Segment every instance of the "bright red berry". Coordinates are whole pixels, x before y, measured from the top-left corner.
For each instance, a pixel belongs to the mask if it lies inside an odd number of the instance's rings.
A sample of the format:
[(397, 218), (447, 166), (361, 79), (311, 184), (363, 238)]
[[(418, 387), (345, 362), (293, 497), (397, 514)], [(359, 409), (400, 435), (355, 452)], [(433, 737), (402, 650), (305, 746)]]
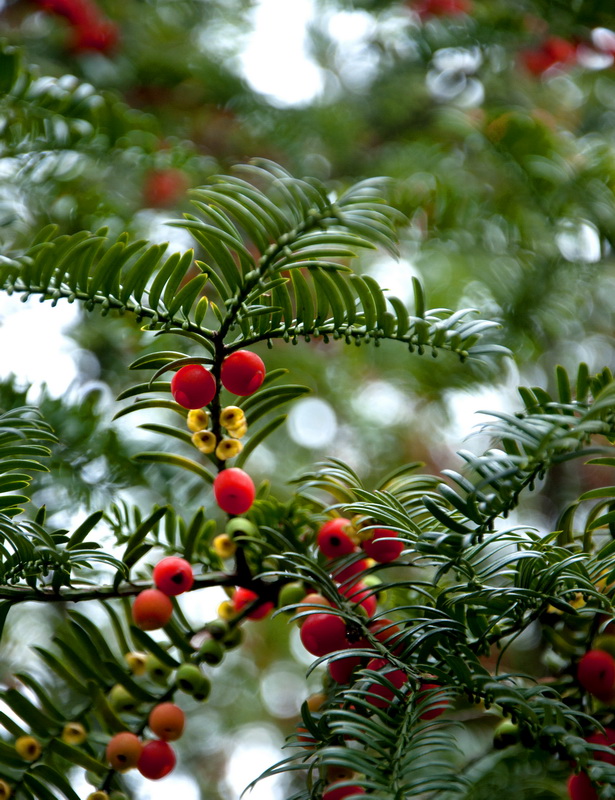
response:
[(107, 745), (106, 752), (106, 759), (115, 770), (124, 771), (132, 768), (136, 766), (140, 757), (143, 748), (142, 741), (133, 733), (125, 731), (115, 734)]
[[(440, 702), (440, 707), (431, 708), (423, 713), (420, 717), (421, 720), (430, 720), (439, 717), (445, 710), (444, 705), (437, 695), (434, 699), (438, 699)], [(426, 692), (441, 688), (439, 684), (423, 682), (425, 683), (421, 683), (419, 691), (422, 692)], [(419, 701), (423, 699), (423, 697), (419, 697)]]
[(387, 563), (396, 560), (404, 549), (404, 543), (398, 539), (398, 532), (384, 528), (378, 528), (373, 531), (373, 538), (368, 541), (364, 541), (362, 545), (364, 552), (371, 558), (380, 563)]
[(106, 53), (113, 49), (117, 44), (119, 36), (117, 26), (109, 20), (95, 18), (79, 25), (75, 28), (72, 46), (75, 51), (79, 52), (92, 50)]
[(213, 375), (200, 364), (191, 364), (183, 367), (176, 372), (171, 381), (171, 392), (176, 402), (188, 409), (196, 409), (208, 405), (216, 395), (216, 384)]
[(221, 471), (214, 481), (213, 488), (216, 501), (221, 509), (227, 513), (236, 515), (245, 513), (252, 505), (256, 493), (254, 483), (248, 474), (239, 468), (233, 467)]
[(161, 739), (167, 741), (173, 741), (179, 739), (183, 732), (185, 721), (185, 714), (178, 706), (170, 702), (165, 702), (159, 704), (153, 708), (149, 715), (148, 722), (149, 726), (153, 733)]
[(598, 760), (611, 764), (615, 766), (615, 729), (609, 728), (605, 728), (605, 732), (601, 733), (597, 732), (589, 736), (586, 741), (589, 743), (599, 745), (605, 746), (610, 748), (610, 752), (601, 751), (597, 750), (593, 751), (593, 757)]
[[(236, 612), (239, 612), (248, 605), (258, 599), (258, 594), (246, 588), (240, 587), (235, 590), (232, 600), (233, 607)], [(248, 618), (257, 620), (261, 619), (271, 612), (274, 607), (274, 603), (269, 600), (258, 605), (248, 614)]]
[(357, 549), (354, 543), (345, 531), (346, 528), (352, 524), (350, 520), (342, 517), (338, 517), (328, 521), (322, 525), (317, 535), (317, 545), (321, 552), (329, 558), (334, 558), (352, 553)]
[(233, 394), (243, 396), (251, 395), (260, 387), (264, 380), (266, 371), (264, 362), (257, 354), (247, 350), (239, 350), (229, 355), (222, 363), (220, 378), (223, 386)]
[(372, 589), (362, 582), (359, 581), (349, 586), (338, 587), (338, 591), (353, 603), (360, 603), (369, 618), (373, 616), (377, 608), (377, 600), (375, 595), (371, 593)]
[(369, 623), (368, 627), (373, 636), (388, 647), (391, 651), (396, 652), (401, 648), (395, 646), (401, 633), (401, 629), (389, 619), (384, 618), (380, 618)]
[(577, 775), (571, 775), (567, 783), (568, 794), (571, 800), (599, 800), (598, 795), (587, 774), (582, 772)]
[(170, 773), (174, 767), (176, 762), (176, 757), (174, 752), (170, 746), (166, 741), (156, 740), (146, 743), (143, 748), (137, 764), (138, 771), (145, 777), (152, 780), (158, 780)]
[[(399, 690), (408, 680), (407, 674), (402, 670), (396, 669), (385, 659), (371, 659), (367, 665), (368, 669), (379, 672)], [(377, 697), (369, 696), (367, 699), (371, 705), (380, 708), (386, 708), (395, 697), (393, 690), (389, 687), (377, 682), (373, 682), (368, 687), (369, 694)]]
[(171, 596), (178, 595), (186, 591), (190, 590), (194, 582), (194, 577), (192, 567), (189, 562), (182, 558), (172, 556), (164, 558), (154, 567), (153, 574), (153, 579), (157, 588), (165, 594)]
[(361, 657), (350, 655), (345, 657), (330, 661), (328, 664), (328, 671), (334, 681), (341, 684), (348, 683), (355, 668), (361, 664)]
[(358, 559), (343, 567), (339, 567), (331, 570), (331, 573), (337, 582), (342, 583), (356, 576), (358, 576), (365, 572), (368, 567), (368, 562), (364, 559)]
[(346, 637), (346, 625), (342, 617), (332, 613), (316, 613), (307, 617), (300, 630), (300, 638), (305, 648), (312, 654), (316, 656), (326, 655), (336, 650), (345, 649), (348, 645)]
[(330, 784), (326, 787), (321, 800), (342, 800), (352, 795), (361, 794), (365, 794), (365, 790), (361, 786), (352, 785), (338, 786), (337, 783)]
[(160, 628), (167, 624), (171, 617), (173, 612), (173, 606), (168, 596), (164, 593), (157, 589), (146, 589), (139, 593), (135, 598), (132, 608), (132, 616), (136, 626), (143, 630), (152, 630)]
[(610, 697), (615, 687), (615, 659), (608, 653), (597, 649), (588, 651), (579, 661), (577, 669), (577, 676), (580, 684), (589, 692), (600, 699)]

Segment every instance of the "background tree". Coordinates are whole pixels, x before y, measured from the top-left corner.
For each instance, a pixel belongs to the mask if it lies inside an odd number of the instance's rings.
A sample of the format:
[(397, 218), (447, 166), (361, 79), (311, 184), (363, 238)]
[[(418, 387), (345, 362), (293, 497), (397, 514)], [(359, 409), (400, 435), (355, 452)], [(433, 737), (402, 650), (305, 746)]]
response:
[[(256, 623), (221, 607), (248, 640), (209, 670), (214, 687), (205, 706), (183, 698), (194, 738), (179, 740), (180, 764), (208, 797), (229, 795), (221, 777), (230, 749), (224, 737), (258, 721), (293, 737), (280, 796), (317, 797), (339, 778), (378, 797), (457, 795), (480, 798), (501, 785), (516, 797), (564, 797), (570, 769), (584, 768), (604, 798), (612, 796), (611, 766), (591, 735), (612, 722), (611, 700), (576, 668), (588, 649), (603, 653), (611, 607), (612, 459), (611, 301), (613, 13), (601, 4), (416, 2), (321, 2), (311, 26), (311, 54), (321, 70), (322, 93), (303, 105), (286, 106), (257, 92), (238, 66), (250, 24), (251, 3), (46, 1), (4, 3), (2, 61), (2, 286), (26, 298), (77, 303), (85, 313), (71, 334), (83, 352), (81, 382), (60, 400), (43, 391), (35, 411), (26, 409), (26, 389), (14, 378), (3, 382), (2, 585), (4, 703), (0, 775), (17, 797), (86, 796), (84, 770), (95, 787), (133, 794), (139, 781), (108, 769), (103, 753), (111, 735), (124, 727), (142, 733), (151, 706), (175, 696), (180, 662), (211, 663), (220, 631), (231, 646), (235, 635), (215, 620), (219, 593), (205, 614), (200, 598), (222, 586), (254, 590), (263, 601), (294, 606), (307, 589), (318, 589), (337, 606), (358, 670), (336, 683), (322, 663), (303, 683), (302, 651), (286, 615)], [(219, 389), (211, 405), (211, 434), (221, 440), (220, 407), (240, 405), (250, 425), (243, 449), (230, 464), (247, 470), (260, 488), (242, 523), (228, 525), (209, 487), (226, 460), (196, 450), (169, 392), (169, 372), (187, 361), (210, 368)], [(196, 583), (160, 636), (131, 627), (130, 598), (151, 584), (151, 567), (165, 555), (180, 555), (195, 565)], [(323, 523), (341, 516), (354, 522), (355, 546), (374, 526), (392, 531), (406, 547), (402, 556), (366, 566), (355, 549), (331, 566), (315, 538)], [(218, 383), (225, 357), (244, 348), (259, 354), (268, 368), (264, 386), (237, 403)], [(360, 605), (341, 598), (331, 577), (360, 567), (383, 616), (401, 628), (393, 643), (367, 624)], [(499, 380), (499, 410), (459, 460), (458, 407)], [(513, 718), (513, 748), (493, 751), (493, 732), (504, 714)], [(124, 655), (149, 651), (164, 667), (141, 678)], [(30, 733), (43, 743), (42, 757), (24, 761), (14, 741)], [(395, 665), (396, 693), (371, 663), (374, 650)], [(324, 676), (327, 701), (297, 709)], [(85, 725), (85, 743), (63, 735), (64, 723)], [(173, 218), (173, 244), (164, 250), (160, 222)], [(20, 652), (18, 641), (31, 638), (38, 654)], [(593, 795), (580, 777), (570, 791)], [(110, 402), (101, 380), (125, 403)], [(136, 387), (130, 363), (146, 375)], [(307, 406), (308, 389), (322, 402)]]

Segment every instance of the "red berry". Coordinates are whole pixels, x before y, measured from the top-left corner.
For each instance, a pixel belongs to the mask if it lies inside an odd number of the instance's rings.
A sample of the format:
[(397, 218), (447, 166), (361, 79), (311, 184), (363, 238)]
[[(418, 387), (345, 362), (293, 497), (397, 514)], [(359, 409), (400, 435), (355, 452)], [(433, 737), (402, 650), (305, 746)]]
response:
[(181, 170), (172, 168), (153, 170), (146, 177), (143, 189), (143, 195), (145, 206), (155, 208), (172, 206), (184, 195), (188, 187), (188, 180), (186, 174)]
[(389, 619), (384, 618), (380, 618), (369, 623), (368, 627), (373, 636), (395, 653), (402, 648), (394, 646), (401, 633), (401, 629)]
[(350, 579), (363, 573), (368, 567), (368, 562), (362, 558), (340, 568), (332, 569), (331, 573), (337, 582), (343, 583)]
[(567, 783), (568, 794), (571, 800), (599, 800), (598, 795), (586, 773), (582, 772), (577, 775), (571, 775)]
[(249, 510), (254, 500), (256, 493), (254, 483), (248, 474), (239, 468), (233, 467), (221, 471), (214, 481), (213, 488), (216, 501), (221, 509), (229, 514), (237, 515), (242, 514)]
[(398, 532), (384, 528), (378, 528), (373, 531), (373, 539), (363, 542), (362, 546), (365, 553), (379, 563), (387, 563), (396, 560), (404, 549), (404, 543), (398, 539)]
[(158, 780), (170, 773), (174, 767), (176, 762), (176, 757), (174, 752), (170, 746), (166, 741), (154, 740), (144, 745), (141, 755), (138, 761), (137, 767), (139, 771), (145, 777), (152, 780)]
[(471, 0), (422, 0), (414, 6), (415, 11), (422, 17), (427, 16), (448, 16), (471, 13), (472, 8)]
[(611, 764), (615, 766), (615, 748), (613, 747), (615, 744), (615, 729), (609, 728), (605, 728), (605, 732), (601, 733), (597, 732), (589, 736), (586, 741), (589, 743), (610, 747), (612, 752), (606, 752), (597, 750), (593, 751), (593, 757), (598, 760)]
[(75, 51), (79, 52), (87, 50), (93, 50), (101, 52), (107, 52), (113, 49), (117, 43), (118, 39), (118, 29), (116, 25), (108, 20), (94, 18), (78, 25), (75, 29), (72, 46)]
[(338, 591), (353, 603), (360, 603), (369, 618), (373, 616), (377, 608), (377, 600), (370, 587), (360, 581), (348, 586), (338, 587)]
[(136, 766), (140, 757), (143, 747), (141, 740), (133, 733), (125, 731), (115, 734), (107, 745), (106, 752), (106, 759), (115, 770), (124, 771), (132, 768)]
[(171, 381), (171, 392), (176, 402), (188, 409), (196, 409), (208, 405), (216, 395), (216, 384), (213, 375), (200, 364), (191, 364), (183, 367), (175, 373)]
[(222, 363), (220, 378), (223, 386), (230, 392), (236, 395), (245, 396), (253, 394), (261, 385), (265, 377), (265, 364), (259, 356), (249, 350), (239, 350), (228, 356)]
[(170, 702), (165, 702), (159, 704), (153, 708), (149, 715), (148, 722), (149, 726), (153, 733), (161, 739), (167, 741), (173, 741), (179, 739), (183, 732), (185, 721), (185, 716), (183, 711), (176, 705)]
[(580, 659), (577, 669), (577, 676), (580, 684), (588, 691), (599, 699), (606, 699), (610, 697), (615, 687), (615, 660), (610, 654), (600, 650), (590, 650)]
[(329, 558), (334, 558), (352, 553), (357, 549), (354, 543), (344, 530), (347, 526), (351, 526), (351, 520), (342, 517), (338, 517), (327, 522), (321, 527), (317, 535), (317, 545), (322, 553)]
[(348, 683), (355, 668), (359, 666), (361, 662), (361, 657), (349, 655), (345, 657), (328, 662), (328, 671), (334, 681), (341, 684)]
[(342, 617), (335, 614), (325, 613), (316, 613), (307, 617), (300, 630), (300, 638), (305, 648), (312, 654), (318, 656), (326, 655), (336, 650), (345, 649), (348, 645), (346, 637), (346, 625)]
[(343, 800), (346, 798), (356, 794), (365, 794), (365, 790), (359, 786), (353, 785), (337, 786), (338, 782), (330, 784), (326, 787), (321, 800)]
[[(445, 710), (444, 705), (437, 695), (432, 699), (437, 699), (440, 703), (441, 707), (431, 708), (423, 713), (420, 717), (421, 720), (430, 720), (439, 717)], [(419, 692), (425, 692), (441, 688), (439, 684), (423, 682), (420, 686)], [(417, 698), (421, 701), (425, 696)]]
[(165, 557), (154, 567), (153, 574), (153, 579), (157, 588), (165, 594), (171, 596), (178, 595), (186, 591), (190, 590), (194, 582), (194, 577), (192, 568), (189, 562), (182, 558), (176, 557)]
[(171, 617), (173, 612), (173, 606), (168, 596), (157, 589), (146, 589), (139, 593), (135, 598), (132, 608), (132, 616), (136, 626), (145, 631), (157, 629), (162, 627), (167, 624)]
[[(408, 677), (403, 670), (395, 669), (389, 662), (384, 659), (372, 659), (367, 663), (367, 668), (374, 671), (378, 671), (399, 690), (408, 680)], [(391, 702), (394, 699), (395, 695), (392, 689), (378, 682), (373, 682), (368, 687), (369, 695), (377, 695), (377, 697), (367, 697), (368, 702), (372, 705), (379, 708), (386, 708)]]
[[(233, 595), (232, 601), (234, 609), (237, 613), (245, 607), (259, 598), (258, 594), (246, 588), (240, 587), (236, 589)], [(247, 616), (251, 619), (261, 619), (271, 612), (274, 607), (274, 602), (266, 601), (256, 606)]]

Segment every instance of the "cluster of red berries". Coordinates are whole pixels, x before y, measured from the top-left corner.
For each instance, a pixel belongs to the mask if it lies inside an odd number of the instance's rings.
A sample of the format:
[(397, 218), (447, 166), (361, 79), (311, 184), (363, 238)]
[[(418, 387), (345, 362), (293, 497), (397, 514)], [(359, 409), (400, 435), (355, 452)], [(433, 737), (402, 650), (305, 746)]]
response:
[(161, 779), (172, 771), (176, 762), (175, 754), (168, 742), (178, 740), (183, 732), (185, 721), (184, 712), (176, 705), (170, 702), (164, 702), (155, 706), (150, 713), (148, 720), (149, 728), (157, 738), (144, 744), (136, 734), (128, 731), (121, 732), (113, 736), (106, 747), (106, 758), (113, 769), (123, 772), (136, 767), (143, 776), (152, 780)]
[(551, 36), (544, 40), (539, 47), (526, 50), (521, 53), (521, 60), (526, 69), (534, 75), (539, 76), (556, 65), (560, 65), (561, 67), (574, 65), (577, 59), (577, 46), (573, 43), (559, 37)]
[(104, 17), (97, 6), (90, 0), (35, 0), (40, 7), (49, 12), (65, 18), (71, 24), (73, 36), (71, 46), (74, 51), (79, 52), (90, 50), (105, 52), (111, 51), (118, 41), (118, 28), (114, 23)]
[(146, 631), (161, 628), (169, 622), (173, 612), (173, 606), (170, 597), (178, 595), (190, 589), (194, 582), (194, 575), (190, 563), (184, 559), (171, 556), (163, 559), (156, 565), (153, 571), (153, 578), (156, 588), (147, 589), (140, 592), (135, 598), (132, 608), (132, 615), (136, 626)]

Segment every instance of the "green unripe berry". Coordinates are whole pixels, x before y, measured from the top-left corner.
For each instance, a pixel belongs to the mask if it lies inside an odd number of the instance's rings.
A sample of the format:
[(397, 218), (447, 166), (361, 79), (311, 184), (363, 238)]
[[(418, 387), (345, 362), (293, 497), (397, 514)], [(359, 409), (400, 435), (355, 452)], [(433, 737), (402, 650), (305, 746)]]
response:
[(235, 517), (227, 523), (225, 531), (229, 536), (243, 535), (248, 536), (258, 536), (259, 531), (256, 525), (255, 525), (247, 519), (242, 517)]
[[(278, 598), (278, 606), (279, 608), (290, 605), (296, 604), (301, 602), (307, 593), (304, 583), (301, 581), (294, 581), (284, 585), (280, 591)], [(289, 609), (285, 612), (290, 614), (295, 613), (295, 609)]]
[(166, 685), (173, 669), (160, 661), (157, 657), (150, 653), (146, 656), (146, 669), (148, 677), (154, 682), (161, 685)]
[(494, 732), (493, 745), (495, 749), (503, 749), (511, 745), (516, 744), (519, 740), (519, 726), (510, 720), (503, 720), (497, 727)]
[(230, 629), (228, 623), (222, 619), (214, 619), (206, 625), (206, 629), (212, 639), (221, 640), (229, 633)]
[(198, 654), (199, 659), (211, 666), (216, 666), (223, 660), (225, 653), (225, 647), (218, 641), (209, 637), (200, 648)]
[(127, 712), (128, 713), (136, 711), (138, 704), (137, 700), (131, 695), (125, 687), (120, 684), (117, 684), (110, 690), (108, 698), (110, 705), (119, 713)]
[(593, 640), (591, 648), (593, 650), (600, 650), (608, 653), (615, 658), (615, 636), (608, 634), (601, 634)]
[(231, 630), (223, 639), (222, 642), (224, 646), (228, 651), (237, 647), (242, 643), (243, 639), (243, 630), (238, 626), (234, 626)]
[(198, 666), (191, 664), (183, 664), (177, 669), (176, 679), (178, 688), (183, 692), (191, 696), (197, 701), (202, 702), (206, 700), (209, 695), (211, 687), (210, 681), (201, 671)]
[(111, 793), (109, 800), (129, 800), (128, 796), (122, 792), (118, 792), (116, 791)]

